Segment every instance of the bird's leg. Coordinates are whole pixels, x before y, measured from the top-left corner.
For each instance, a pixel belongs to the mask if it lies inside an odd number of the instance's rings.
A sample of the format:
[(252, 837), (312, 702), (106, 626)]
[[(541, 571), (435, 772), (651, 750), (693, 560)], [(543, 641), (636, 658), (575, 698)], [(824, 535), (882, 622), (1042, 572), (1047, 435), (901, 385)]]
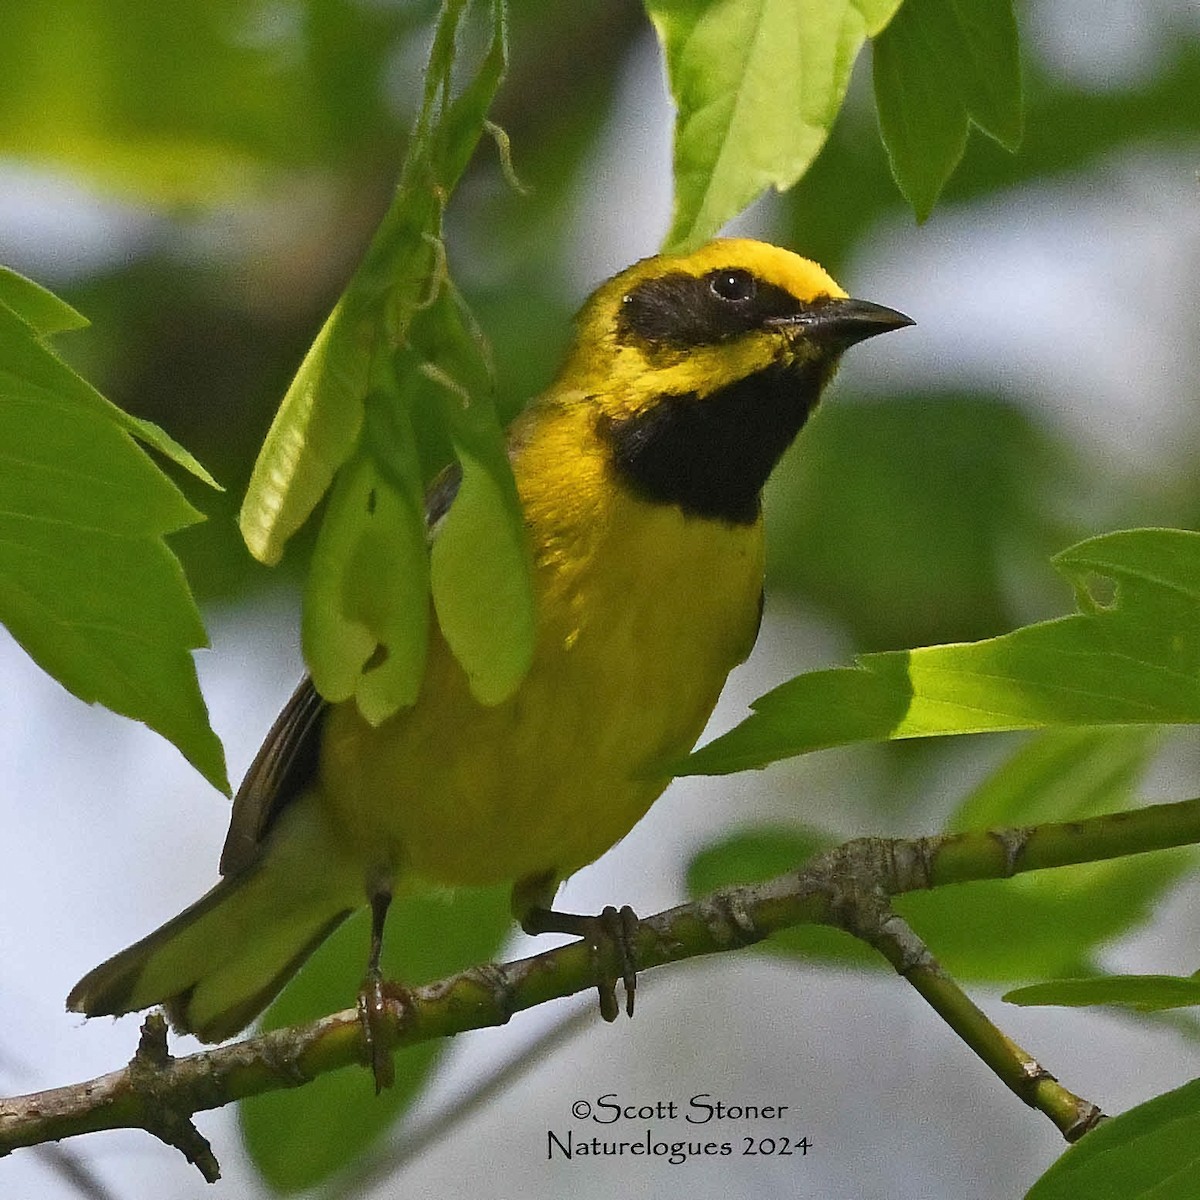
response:
[[(614, 1021), (620, 1012), (615, 993), (617, 978), (621, 979), (625, 991), (627, 1016), (633, 1016), (636, 987), (636, 963), (635, 940), (639, 919), (630, 906), (606, 906), (599, 914), (591, 915), (562, 912), (549, 907), (559, 881), (552, 875), (520, 882), (513, 890), (513, 906), (524, 931), (532, 935), (555, 932), (580, 937), (589, 946), (596, 972), (601, 1015), (608, 1022)], [(603, 950), (605, 943), (613, 948), (618, 968), (616, 972), (605, 970)]]
[(378, 887), (371, 890), (370, 899), (372, 921), (370, 946), (367, 971), (359, 990), (357, 1000), (359, 1017), (377, 1094), (394, 1082), (393, 1048), (386, 1008), (386, 995), (380, 964), (384, 926), (392, 897), (390, 889)]

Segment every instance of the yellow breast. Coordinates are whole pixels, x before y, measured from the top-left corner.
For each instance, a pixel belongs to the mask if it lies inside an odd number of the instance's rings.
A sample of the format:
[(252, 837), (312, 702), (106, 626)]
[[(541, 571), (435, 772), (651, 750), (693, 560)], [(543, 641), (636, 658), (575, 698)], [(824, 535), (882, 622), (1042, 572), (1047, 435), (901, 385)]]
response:
[(587, 412), (568, 408), (537, 418), (517, 434), (514, 468), (532, 540), (539, 627), (533, 666), (515, 695), (488, 708), (472, 699), (464, 673), (436, 634), (418, 704), (372, 730), (349, 703), (334, 709), (326, 732), (321, 797), (334, 811), (334, 827), (349, 831), (354, 853), (368, 863), (450, 886), (509, 881), (549, 872), (562, 878), (600, 855), (629, 831), (668, 782), (654, 766), (686, 752), (700, 734), (731, 668), (749, 652), (756, 631), (763, 572), (762, 523), (739, 526), (684, 516), (677, 507), (640, 501), (610, 476), (602, 449), (580, 424)]

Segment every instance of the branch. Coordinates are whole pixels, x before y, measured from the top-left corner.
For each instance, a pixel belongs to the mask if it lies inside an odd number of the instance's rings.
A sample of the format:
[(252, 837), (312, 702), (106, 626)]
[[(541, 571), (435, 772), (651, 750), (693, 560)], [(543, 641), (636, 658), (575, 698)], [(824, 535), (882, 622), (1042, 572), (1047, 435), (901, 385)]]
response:
[[(1002, 878), (1025, 872), (1200, 842), (1200, 798), (1068, 823), (913, 839), (862, 838), (819, 855), (799, 870), (758, 885), (728, 888), (640, 921), (633, 943), (639, 970), (752, 945), (781, 929), (812, 923), (837, 926), (876, 947), (1020, 1099), (1045, 1113), (1072, 1142), (1103, 1118), (1097, 1107), (1069, 1092), (988, 1020), (943, 970), (920, 940), (889, 908), (890, 896), (949, 883)], [(218, 1173), (211, 1150), (190, 1121), (193, 1114), (267, 1091), (302, 1085), (324, 1072), (369, 1061), (356, 1008), (180, 1059), (167, 1055), (162, 1017), (148, 1018), (137, 1053), (127, 1067), (92, 1081), (0, 1101), (0, 1156), (19, 1148), (104, 1129), (141, 1127), (184, 1153), (212, 1181)], [(410, 989), (391, 986), (386, 1006), (395, 1048), (505, 1022), (515, 1013), (592, 987), (617, 968), (615, 947), (602, 947), (599, 957), (578, 941), (517, 962), (477, 966), (433, 984)]]

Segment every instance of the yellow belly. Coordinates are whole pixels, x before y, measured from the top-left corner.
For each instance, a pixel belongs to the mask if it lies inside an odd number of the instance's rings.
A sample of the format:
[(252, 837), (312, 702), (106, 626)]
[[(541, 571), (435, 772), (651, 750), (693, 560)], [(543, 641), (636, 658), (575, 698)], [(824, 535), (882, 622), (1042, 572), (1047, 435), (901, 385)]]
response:
[[(675, 507), (649, 504), (608, 486), (578, 487), (564, 513), (562, 481), (523, 479), (518, 463), (518, 482), (534, 536), (538, 637), (532, 669), (513, 696), (497, 706), (482, 706), (471, 697), (466, 676), (436, 632), (418, 704), (372, 729), (348, 702), (331, 711), (323, 742), (320, 798), (364, 868), (452, 886), (512, 881), (548, 873), (560, 879), (598, 857), (631, 829), (669, 781), (654, 766), (688, 751), (707, 722), (729, 670), (748, 654), (757, 627), (763, 570), (762, 529), (687, 518)], [(546, 487), (553, 508), (542, 512), (538, 484)]]

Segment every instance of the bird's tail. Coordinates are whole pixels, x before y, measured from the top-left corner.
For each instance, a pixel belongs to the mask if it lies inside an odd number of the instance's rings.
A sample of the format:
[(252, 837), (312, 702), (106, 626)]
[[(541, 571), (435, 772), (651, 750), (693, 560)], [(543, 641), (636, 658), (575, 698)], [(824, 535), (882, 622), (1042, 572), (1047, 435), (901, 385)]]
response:
[(314, 838), (293, 826), (287, 839), (274, 839), (261, 859), (242, 872), (222, 880), (198, 901), (141, 940), (90, 971), (74, 988), (67, 999), (67, 1009), (91, 1015), (118, 1015), (162, 1004), (175, 1030), (193, 1033), (205, 1042), (221, 1041), (236, 1034), (264, 1009), (307, 957), (365, 898), (326, 844), (303, 845)]

